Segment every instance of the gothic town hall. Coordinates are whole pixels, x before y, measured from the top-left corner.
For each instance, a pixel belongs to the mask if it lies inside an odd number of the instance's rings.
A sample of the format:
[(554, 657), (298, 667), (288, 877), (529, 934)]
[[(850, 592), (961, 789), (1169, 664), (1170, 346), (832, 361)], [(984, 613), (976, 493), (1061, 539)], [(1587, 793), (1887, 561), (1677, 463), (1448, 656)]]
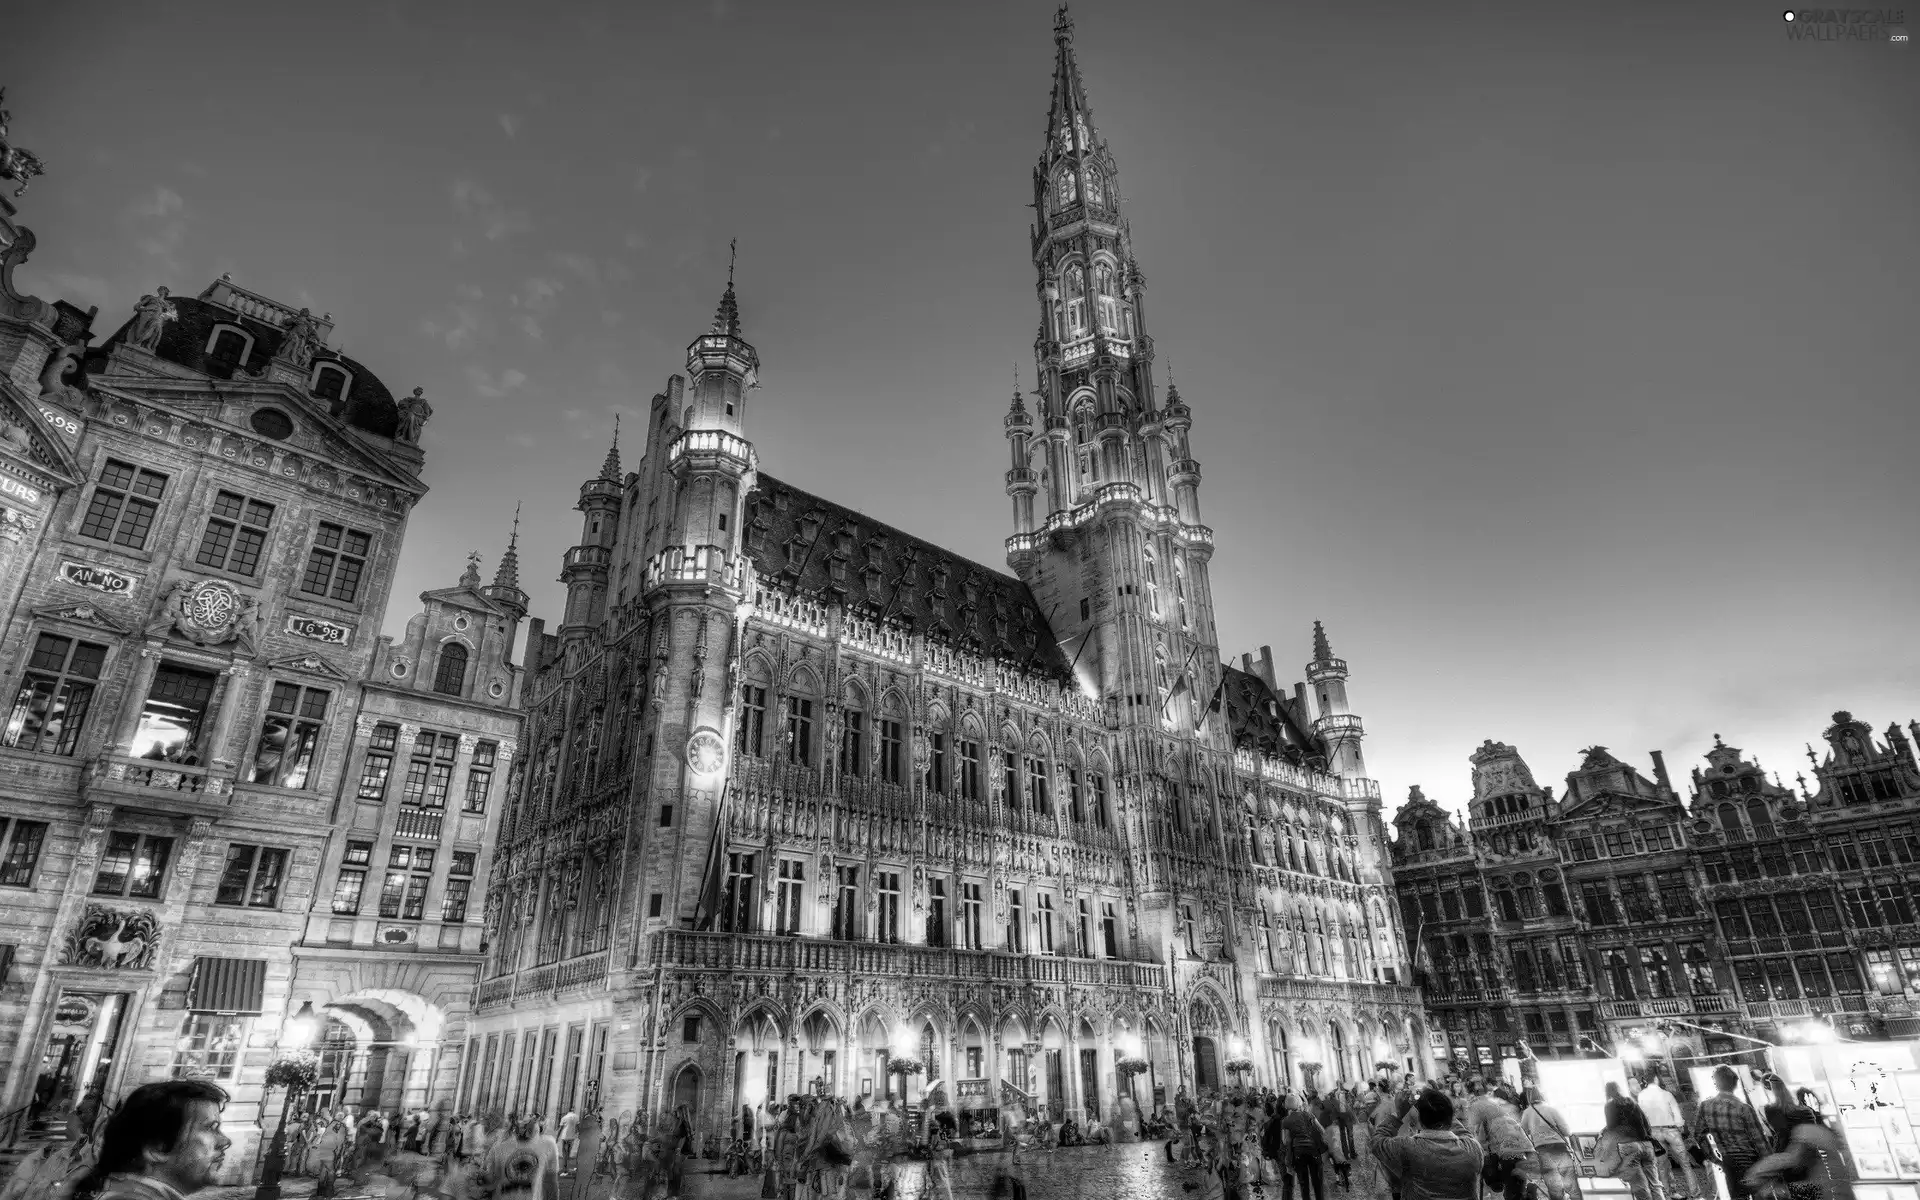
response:
[(1004, 416), (1013, 522), (1002, 573), (783, 482), (752, 434), (761, 363), (733, 287), (650, 406), (639, 463), (625, 470), (617, 446), (579, 490), (580, 542), (563, 553), (566, 611), (552, 631), (534, 621), (526, 659), (525, 787), (502, 816), (485, 910), (486, 950), (453, 1107), (558, 1113), (585, 1102), (615, 1116), (685, 1102), (714, 1130), (742, 1107), (804, 1091), (916, 1101), (936, 1088), (977, 1122), (1007, 1103), (1110, 1114), (1122, 1094), (1151, 1104), (1151, 1090), (1367, 1078), (1381, 1062), (1416, 1071), (1426, 1038), (1393, 903), (1378, 785), (1365, 774), (1361, 724), (1346, 703), (1347, 668), (1316, 625), (1304, 682), (1285, 687), (1269, 652), (1235, 666), (1219, 660), (1191, 410), (1173, 387), (1161, 393), (1114, 157), (1090, 113), (1063, 12), (1044, 144), (1032, 181), (1040, 221), (1030, 245), (1040, 298), (1034, 395), (1015, 395)]

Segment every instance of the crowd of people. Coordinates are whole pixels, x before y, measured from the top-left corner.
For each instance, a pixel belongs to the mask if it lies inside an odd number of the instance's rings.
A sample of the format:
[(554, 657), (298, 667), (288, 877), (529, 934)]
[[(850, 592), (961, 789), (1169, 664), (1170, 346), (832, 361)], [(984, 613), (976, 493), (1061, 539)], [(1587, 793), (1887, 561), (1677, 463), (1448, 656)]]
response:
[[(1828, 1127), (1815, 1094), (1766, 1074), (1769, 1102), (1759, 1111), (1743, 1096), (1740, 1073), (1725, 1065), (1714, 1072), (1714, 1094), (1686, 1105), (1650, 1073), (1636, 1091), (1617, 1082), (1605, 1084), (1604, 1128), (1586, 1144), (1537, 1088), (1478, 1078), (1292, 1092), (1239, 1088), (1192, 1097), (1184, 1090), (1137, 1122), (1144, 1137), (1166, 1137), (1165, 1156), (1192, 1176), (1196, 1200), (1252, 1200), (1252, 1196), (1329, 1200), (1329, 1192), (1386, 1193), (1403, 1200), (1579, 1200), (1579, 1162), (1624, 1184), (1635, 1200), (1716, 1200), (1718, 1172), (1732, 1200), (1853, 1200), (1854, 1173), (1844, 1142)], [(289, 1173), (315, 1176), (318, 1196), (446, 1197), (452, 1200), (560, 1200), (562, 1178), (594, 1180), (593, 1196), (621, 1200), (680, 1197), (688, 1157), (723, 1158), (727, 1174), (757, 1176), (763, 1200), (843, 1200), (858, 1190), (877, 1200), (899, 1200), (903, 1161), (925, 1162), (914, 1196), (952, 1200), (951, 1162), (965, 1126), (938, 1086), (918, 1108), (807, 1094), (738, 1111), (723, 1151), (700, 1136), (685, 1104), (622, 1122), (569, 1111), (550, 1127), (540, 1114), (482, 1117), (419, 1109), (409, 1113), (328, 1109), (291, 1118), (285, 1163)], [(75, 1143), (20, 1165), (0, 1200), (175, 1200), (211, 1185), (222, 1172), (229, 1140), (220, 1129), (227, 1094), (204, 1080), (174, 1080), (137, 1087), (114, 1109), (91, 1103)], [(1023, 1198), (1022, 1153), (1112, 1138), (1100, 1122), (1054, 1121), (1004, 1109), (995, 1150), (1011, 1154), (994, 1177), (991, 1195)]]

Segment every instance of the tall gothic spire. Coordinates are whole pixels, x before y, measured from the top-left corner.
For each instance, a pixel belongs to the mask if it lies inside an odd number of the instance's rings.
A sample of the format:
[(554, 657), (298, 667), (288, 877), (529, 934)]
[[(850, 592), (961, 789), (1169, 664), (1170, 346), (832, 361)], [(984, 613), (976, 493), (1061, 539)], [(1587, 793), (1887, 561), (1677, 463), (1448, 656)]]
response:
[(493, 581), (493, 587), (519, 589), (517, 549), (517, 534), (520, 517), (520, 505), (517, 503), (508, 546), (500, 559)]
[(1314, 625), (1314, 662), (1328, 662), (1333, 660), (1330, 644), (1321, 621), (1315, 620)]
[(603, 463), (599, 478), (618, 483), (622, 476), (618, 447), (619, 425), (619, 415), (616, 411), (613, 438), (606, 458)]
[(1048, 130), (1049, 158), (1054, 155), (1093, 154), (1095, 134), (1091, 112), (1072, 48), (1073, 24), (1067, 5), (1062, 4), (1055, 15), (1054, 32), (1057, 52)]

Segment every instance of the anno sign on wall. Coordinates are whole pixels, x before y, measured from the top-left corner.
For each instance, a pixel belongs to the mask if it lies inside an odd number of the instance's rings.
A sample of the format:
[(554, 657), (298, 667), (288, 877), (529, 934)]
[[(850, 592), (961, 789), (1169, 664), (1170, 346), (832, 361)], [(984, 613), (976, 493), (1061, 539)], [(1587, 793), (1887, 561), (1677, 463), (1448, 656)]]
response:
[(111, 595), (119, 596), (131, 594), (138, 580), (137, 576), (104, 567), (67, 560), (61, 563), (58, 572), (59, 578), (65, 582)]
[(343, 645), (349, 642), (353, 633), (352, 626), (313, 617), (290, 613), (287, 617), (285, 629), (287, 633), (333, 645)]

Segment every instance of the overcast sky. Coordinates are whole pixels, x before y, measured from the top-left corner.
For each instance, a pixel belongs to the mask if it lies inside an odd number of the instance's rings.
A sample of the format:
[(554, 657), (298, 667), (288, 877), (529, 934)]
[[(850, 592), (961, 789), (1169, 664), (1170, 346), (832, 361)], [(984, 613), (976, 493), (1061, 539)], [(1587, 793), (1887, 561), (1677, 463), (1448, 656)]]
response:
[[(1224, 655), (1271, 644), (1288, 680), (1300, 677), (1317, 617), (1353, 670), (1350, 694), (1391, 807), (1414, 782), (1448, 804), (1469, 794), (1468, 755), (1487, 738), (1513, 743), (1551, 786), (1596, 742), (1643, 767), (1656, 747), (1683, 773), (1720, 733), (1790, 779), (1837, 707), (1876, 724), (1919, 717), (1920, 514), (1913, 363), (1920, 324), (1920, 49), (1877, 41), (1789, 42), (1778, 4), (1092, 2), (1076, 5), (1079, 57), (1099, 130), (1112, 146), (1148, 292), (1148, 325), (1192, 409)], [(246, 287), (335, 316), (336, 341), (400, 393), (424, 385), (437, 410), (425, 436), (431, 492), (413, 519), (389, 628), (479, 548), (489, 576), (521, 499), (523, 576), (539, 616), (559, 616), (558, 554), (578, 539), (577, 484), (599, 468), (615, 412), (640, 413), (711, 318), (737, 235), (742, 318), (765, 363), (748, 430), (768, 471), (988, 563), (1002, 564), (1010, 517), (1001, 426), (1016, 366), (1029, 384), (1037, 311), (1026, 237), (1052, 72), (1051, 3), (718, 1), (604, 4), (13, 4), (4, 74), (14, 138), (50, 164), (19, 205), (41, 248), (17, 276), (28, 291), (100, 307), (103, 337), (158, 283), (194, 295), (225, 270)]]

